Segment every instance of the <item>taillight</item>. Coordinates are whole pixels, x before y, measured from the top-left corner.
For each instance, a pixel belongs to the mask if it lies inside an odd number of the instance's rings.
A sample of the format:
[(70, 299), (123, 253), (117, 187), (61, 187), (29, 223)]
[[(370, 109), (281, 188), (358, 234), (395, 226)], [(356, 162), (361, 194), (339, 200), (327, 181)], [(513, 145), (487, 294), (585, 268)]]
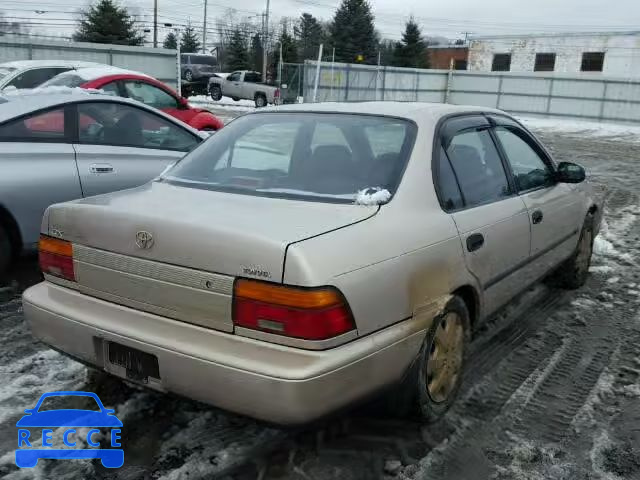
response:
[(42, 235), (41, 234), (39, 242), (39, 262), (42, 272), (54, 276), (66, 279), (66, 280), (75, 281), (74, 267), (73, 262), (73, 248), (70, 242)]
[(303, 288), (279, 285), (260, 281), (241, 279), (235, 281), (233, 303), (233, 321), (236, 326), (297, 338), (311, 340), (321, 340), (338, 336), (355, 328), (352, 316), (347, 304), (340, 292), (333, 287)]

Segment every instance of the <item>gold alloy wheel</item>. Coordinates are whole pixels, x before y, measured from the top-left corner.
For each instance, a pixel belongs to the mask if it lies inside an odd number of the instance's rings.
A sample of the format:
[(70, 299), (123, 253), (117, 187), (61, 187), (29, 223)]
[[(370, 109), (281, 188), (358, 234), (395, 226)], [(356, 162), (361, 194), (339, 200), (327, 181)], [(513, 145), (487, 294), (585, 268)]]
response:
[(438, 326), (431, 343), (427, 361), (427, 376), (426, 383), (429, 396), (435, 403), (445, 402), (455, 387), (459, 377), (462, 365), (464, 344), (464, 330), (461, 316), (454, 312), (448, 312)]

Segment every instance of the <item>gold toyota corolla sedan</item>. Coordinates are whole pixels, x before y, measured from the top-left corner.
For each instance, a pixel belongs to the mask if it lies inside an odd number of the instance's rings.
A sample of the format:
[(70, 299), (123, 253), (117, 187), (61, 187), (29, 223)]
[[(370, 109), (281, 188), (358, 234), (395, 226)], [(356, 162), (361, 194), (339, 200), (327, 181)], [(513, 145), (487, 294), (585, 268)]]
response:
[(580, 165), (554, 162), (545, 147), (517, 121), (499, 110), (451, 105), (385, 102), (299, 105), (265, 109), (238, 118), (152, 182), (142, 187), (51, 206), (43, 218), (39, 261), (46, 280), (24, 292), (24, 312), (35, 336), (57, 349), (112, 374), (160, 391), (170, 391), (269, 422), (292, 424), (308, 422), (389, 387), (429, 420), (438, 419), (454, 401), (461, 379), (467, 344), (480, 323), (522, 290), (549, 273), (570, 289), (585, 283), (595, 235), (599, 232), (602, 207), (595, 199)]

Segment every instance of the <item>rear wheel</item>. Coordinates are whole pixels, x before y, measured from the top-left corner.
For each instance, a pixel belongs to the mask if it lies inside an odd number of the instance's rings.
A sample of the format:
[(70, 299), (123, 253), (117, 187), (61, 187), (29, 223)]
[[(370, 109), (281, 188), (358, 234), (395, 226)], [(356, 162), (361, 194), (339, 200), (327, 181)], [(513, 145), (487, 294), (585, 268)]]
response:
[(215, 85), (211, 87), (210, 91), (210, 95), (212, 99), (212, 100), (217, 101), (221, 100), (222, 96), (222, 91), (220, 87), (221, 86)]
[(436, 317), (424, 340), (422, 347), (415, 363), (408, 373), (400, 388), (392, 397), (392, 406), (397, 409), (396, 413), (402, 415), (417, 414), (429, 423), (434, 422), (440, 419), (455, 401), (460, 387), (466, 352), (470, 335), (470, 317), (465, 303), (459, 296), (454, 296), (447, 304), (441, 314)]
[(593, 245), (593, 220), (590, 215), (585, 221), (576, 250), (572, 257), (563, 264), (552, 277), (552, 282), (560, 287), (570, 289), (576, 289), (584, 285), (587, 279), (592, 257)]
[(260, 108), (265, 107), (267, 104), (267, 100), (265, 95), (261, 93), (257, 93), (254, 98), (256, 108)]
[(189, 82), (192, 82), (193, 80), (193, 74), (191, 70), (186, 70), (185, 73), (185, 80)]
[(10, 238), (8, 234), (4, 228), (0, 224), (0, 279), (4, 276), (8, 269), (10, 265), (12, 258), (13, 253)]

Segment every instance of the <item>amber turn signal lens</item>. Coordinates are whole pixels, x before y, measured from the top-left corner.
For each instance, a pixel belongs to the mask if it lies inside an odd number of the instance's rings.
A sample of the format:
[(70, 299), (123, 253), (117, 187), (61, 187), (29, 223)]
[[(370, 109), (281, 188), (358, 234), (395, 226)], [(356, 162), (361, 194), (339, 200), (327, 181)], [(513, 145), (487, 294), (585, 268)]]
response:
[(239, 298), (254, 300), (272, 304), (290, 307), (306, 309), (319, 309), (342, 304), (343, 302), (341, 295), (335, 290), (331, 288), (305, 289), (295, 287), (271, 284), (266, 282), (238, 279), (235, 284), (234, 295)]
[(41, 235), (39, 242), (39, 252), (46, 252), (62, 256), (73, 257), (73, 250), (72, 245), (70, 242), (43, 235)]

